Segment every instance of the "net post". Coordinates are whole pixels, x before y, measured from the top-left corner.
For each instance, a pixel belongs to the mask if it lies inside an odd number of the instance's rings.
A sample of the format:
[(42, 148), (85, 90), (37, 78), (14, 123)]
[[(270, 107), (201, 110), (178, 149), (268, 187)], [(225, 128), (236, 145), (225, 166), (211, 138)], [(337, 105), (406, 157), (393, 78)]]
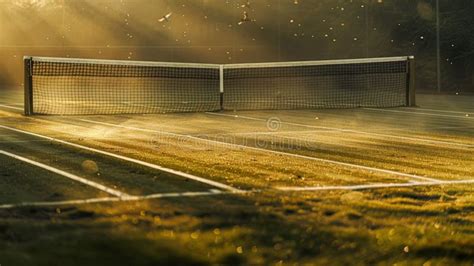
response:
[(409, 56), (408, 59), (408, 82), (407, 91), (407, 106), (410, 107), (416, 107), (416, 81), (415, 76), (416, 78), (415, 71), (415, 66), (416, 68), (415, 61), (415, 57), (413, 56)]
[(220, 89), (220, 110), (223, 111), (224, 111), (224, 65), (220, 65), (219, 70)]
[(24, 57), (24, 115), (27, 116), (33, 115), (33, 90), (32, 86), (33, 84), (32, 75), (33, 65), (33, 61), (32, 57)]

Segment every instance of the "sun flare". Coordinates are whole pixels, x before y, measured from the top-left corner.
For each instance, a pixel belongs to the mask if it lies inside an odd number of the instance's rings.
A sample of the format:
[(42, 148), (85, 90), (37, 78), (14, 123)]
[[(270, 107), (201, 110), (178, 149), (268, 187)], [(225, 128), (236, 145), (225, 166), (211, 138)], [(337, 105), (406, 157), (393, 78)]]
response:
[(63, 1), (53, 0), (17, 0), (13, 2), (13, 3), (15, 7), (27, 8), (32, 7), (44, 7), (48, 5), (53, 4), (57, 2), (61, 2)]

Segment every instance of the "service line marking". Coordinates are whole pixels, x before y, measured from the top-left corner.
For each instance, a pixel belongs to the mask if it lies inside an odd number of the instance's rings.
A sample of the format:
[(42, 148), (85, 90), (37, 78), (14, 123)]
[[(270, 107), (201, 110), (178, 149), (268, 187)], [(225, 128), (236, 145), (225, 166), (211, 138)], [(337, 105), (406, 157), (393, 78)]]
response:
[(98, 183), (78, 176), (59, 169), (53, 167), (39, 162), (34, 161), (30, 159), (2, 150), (0, 150), (0, 154), (23, 162), (43, 169), (48, 171), (62, 176), (75, 181), (86, 185), (105, 192), (111, 195), (121, 198), (125, 197), (129, 197), (131, 196), (125, 193), (108, 187)]
[(285, 152), (243, 145), (224, 142), (223, 141), (204, 139), (206, 138), (196, 137), (191, 135), (187, 135), (168, 132), (157, 130), (148, 129), (114, 124), (92, 120), (84, 119), (77, 119), (81, 121), (105, 126), (114, 127), (144, 132), (155, 133), (177, 137), (186, 138), (196, 140), (202, 142), (202, 141), (215, 144), (237, 148), (252, 150), (260, 152), (276, 154), (291, 157), (315, 161), (342, 166), (346, 167), (351, 168), (361, 169), (367, 171), (371, 171), (390, 175), (401, 176), (419, 180), (429, 181), (434, 182), (441, 181), (434, 178), (398, 172), (397, 171), (389, 170), (366, 166), (349, 163), (342, 162), (334, 160), (320, 158)]
[(14, 128), (2, 125), (0, 125), (0, 128), (6, 129), (12, 131), (45, 139), (58, 143), (84, 150), (104, 155), (118, 159), (147, 167), (153, 169), (171, 174), (202, 183), (218, 188), (235, 192), (239, 192), (240, 190), (224, 184), (204, 178), (200, 177), (190, 174), (157, 165), (139, 160), (105, 151), (85, 146), (62, 140), (42, 135), (35, 133)]

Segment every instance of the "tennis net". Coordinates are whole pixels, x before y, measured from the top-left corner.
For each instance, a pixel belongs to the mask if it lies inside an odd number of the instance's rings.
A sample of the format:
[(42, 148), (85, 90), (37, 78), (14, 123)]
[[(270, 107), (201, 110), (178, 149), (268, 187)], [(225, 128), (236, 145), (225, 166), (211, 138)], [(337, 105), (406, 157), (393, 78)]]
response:
[(74, 59), (33, 57), (26, 60), (25, 69), (29, 77), (25, 82), (30, 87), (25, 99), (29, 98), (26, 105), (31, 114), (77, 115), (96, 114), (135, 114), (200, 111), (216, 110), (220, 108), (219, 80), (220, 76), (219, 66), (214, 65), (198, 64), (164, 63)]
[(414, 57), (402, 57), (344, 60), (222, 65), (203, 64), (166, 63), (34, 57), (25, 57), (25, 114), (79, 115), (98, 114), (135, 114), (181, 112), (196, 112), (226, 110), (299, 109), (410, 106), (415, 104), (414, 89)]

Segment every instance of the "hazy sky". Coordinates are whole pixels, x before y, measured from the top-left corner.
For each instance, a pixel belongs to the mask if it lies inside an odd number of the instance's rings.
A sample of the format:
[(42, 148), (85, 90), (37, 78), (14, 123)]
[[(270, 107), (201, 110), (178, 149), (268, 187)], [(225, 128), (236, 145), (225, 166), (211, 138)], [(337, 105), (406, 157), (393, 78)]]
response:
[[(166, 61), (228, 63), (292, 60), (351, 58), (373, 56), (407, 55), (414, 52), (417, 45), (423, 45), (423, 38), (402, 40), (393, 36), (393, 30), (400, 21), (393, 7), (380, 0), (255, 0), (251, 1), (235, 0), (0, 0), (0, 54), (4, 59), (0, 65), (0, 82), (18, 82), (21, 78), (21, 58), (26, 55)], [(159, 22), (164, 16), (171, 13), (169, 19)]]

